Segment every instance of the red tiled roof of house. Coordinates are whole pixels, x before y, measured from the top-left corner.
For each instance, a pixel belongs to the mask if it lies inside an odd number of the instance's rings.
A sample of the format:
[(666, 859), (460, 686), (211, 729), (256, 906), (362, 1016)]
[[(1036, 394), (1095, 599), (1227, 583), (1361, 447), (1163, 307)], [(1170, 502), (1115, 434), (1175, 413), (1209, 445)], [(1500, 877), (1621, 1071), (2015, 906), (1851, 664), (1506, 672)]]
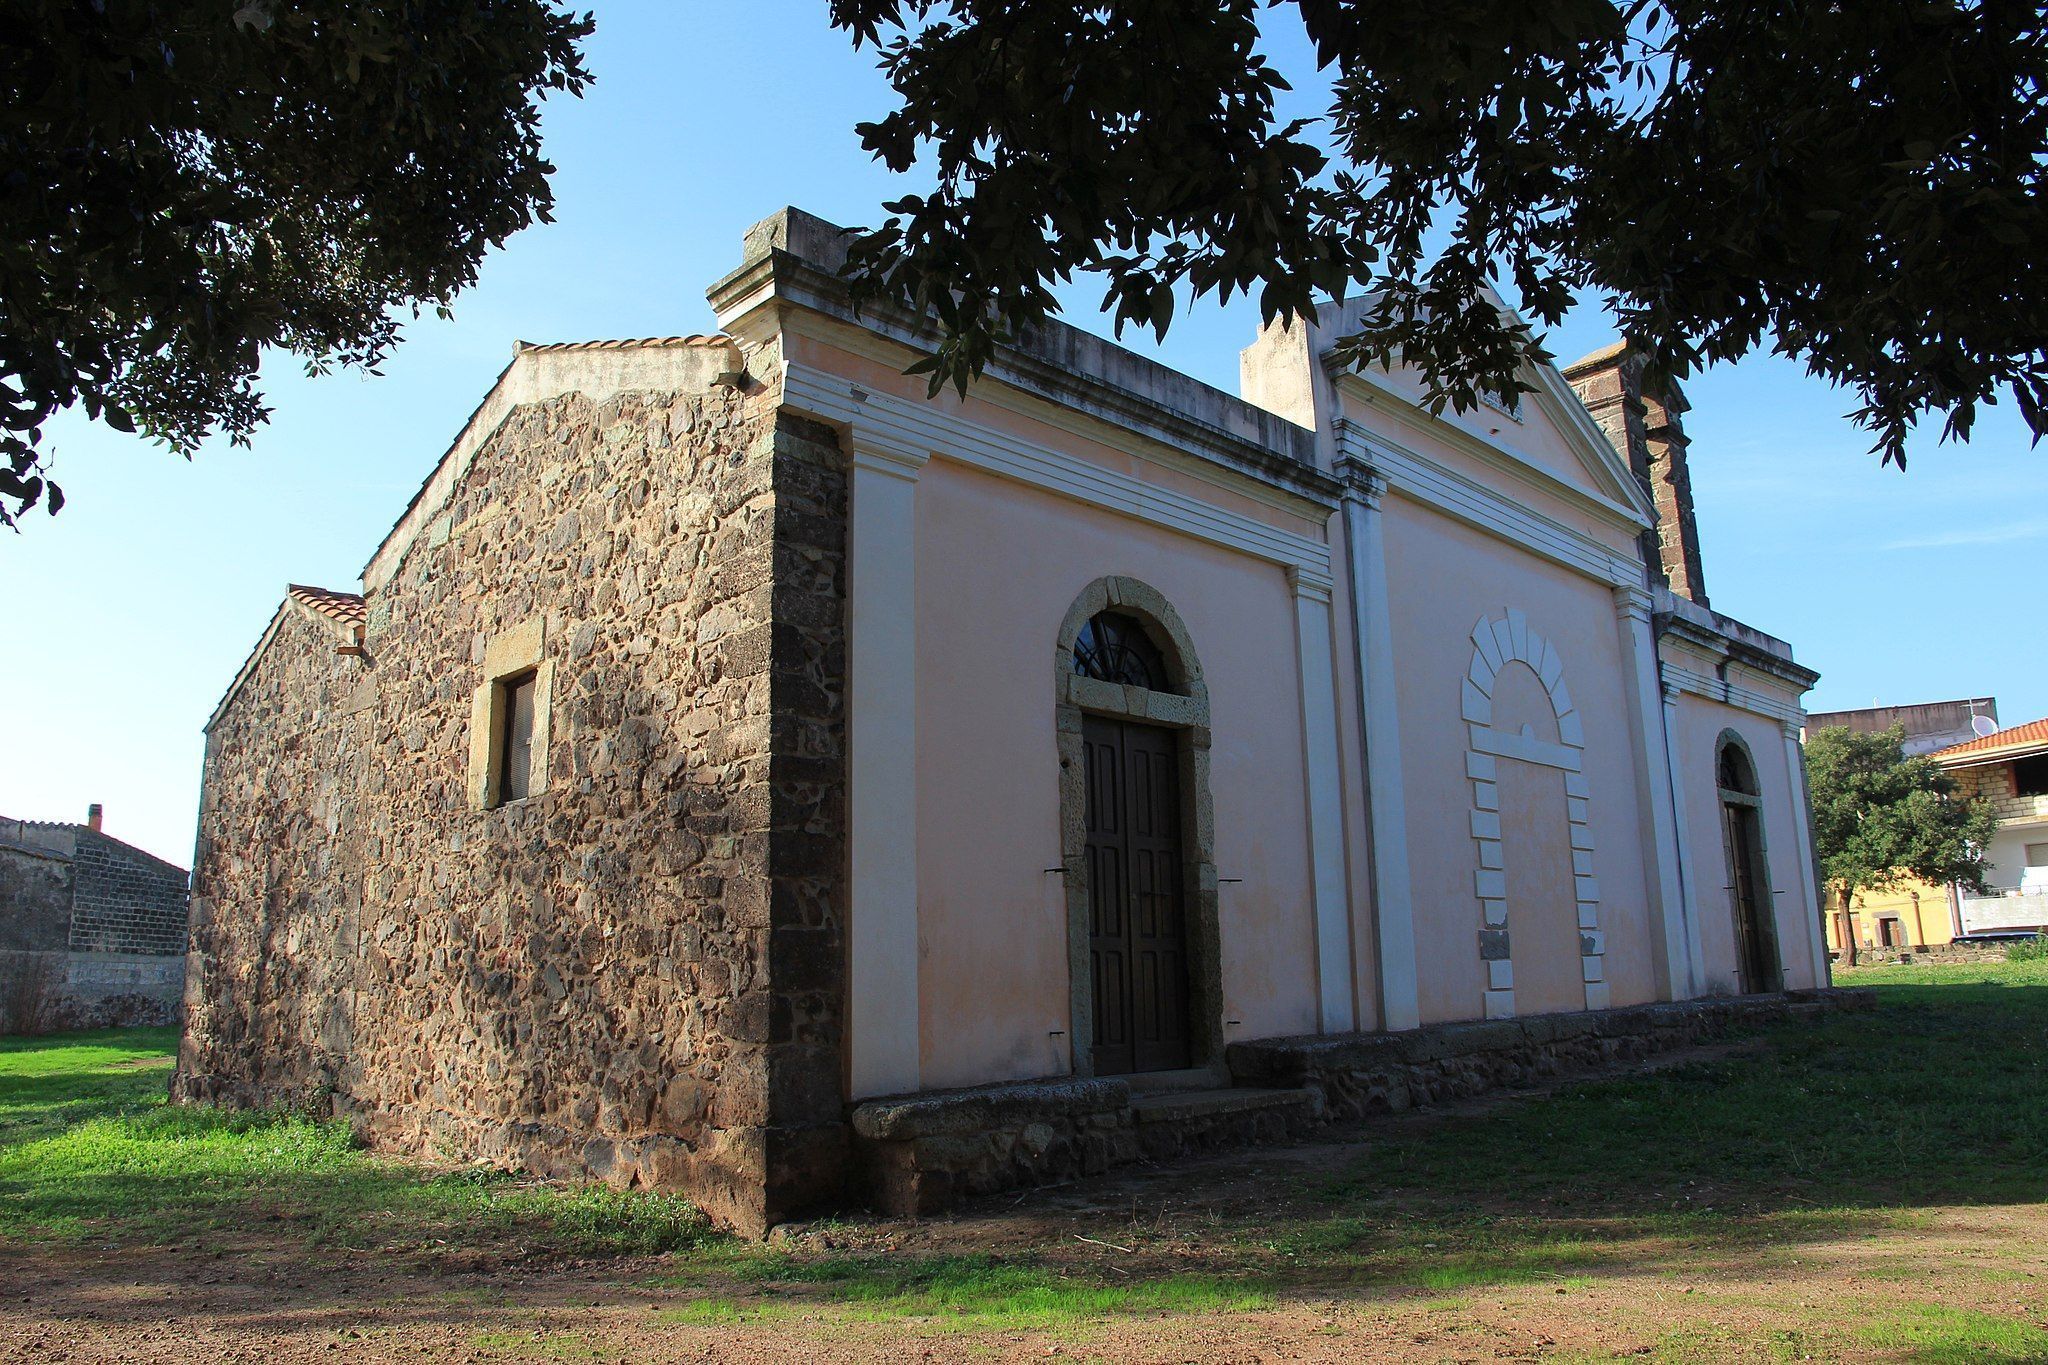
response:
[(339, 624), (352, 627), (362, 626), (366, 619), (366, 609), (362, 595), (291, 583), (288, 587), (288, 596), (320, 615)]
[(2031, 722), (2006, 728), (1976, 739), (1934, 751), (1929, 756), (1938, 760), (1947, 760), (1984, 755), (2017, 749), (2022, 750), (2037, 746), (2048, 747), (2048, 717)]

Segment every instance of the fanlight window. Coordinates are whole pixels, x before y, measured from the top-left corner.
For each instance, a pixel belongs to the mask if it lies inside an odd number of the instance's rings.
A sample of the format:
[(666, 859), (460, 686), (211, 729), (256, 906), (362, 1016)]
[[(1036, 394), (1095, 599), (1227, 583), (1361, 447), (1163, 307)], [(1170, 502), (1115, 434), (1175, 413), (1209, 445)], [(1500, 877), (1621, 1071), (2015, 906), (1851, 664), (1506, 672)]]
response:
[(1754, 776), (1747, 757), (1739, 746), (1733, 743), (1726, 743), (1721, 748), (1718, 779), (1721, 789), (1754, 796), (1757, 792)]
[(1074, 645), (1074, 671), (1081, 676), (1111, 683), (1137, 686), (1157, 691), (1175, 691), (1164, 655), (1139, 621), (1129, 616), (1104, 611), (1091, 618), (1080, 630)]

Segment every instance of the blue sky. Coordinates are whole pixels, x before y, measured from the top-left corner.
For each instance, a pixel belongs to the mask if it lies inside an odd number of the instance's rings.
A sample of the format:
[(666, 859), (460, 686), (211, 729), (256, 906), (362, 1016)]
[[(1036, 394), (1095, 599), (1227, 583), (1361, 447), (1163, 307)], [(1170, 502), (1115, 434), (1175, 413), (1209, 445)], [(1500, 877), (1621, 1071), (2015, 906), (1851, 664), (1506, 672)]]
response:
[[(543, 341), (709, 331), (705, 286), (736, 263), (741, 231), (785, 203), (849, 224), (876, 220), (881, 202), (906, 188), (867, 161), (851, 128), (888, 107), (873, 61), (827, 27), (823, 0), (767, 0), (748, 6), (599, 0), (588, 97), (549, 106), (548, 150), (556, 165), (557, 223), (528, 231), (491, 259), (450, 322), (418, 322), (380, 379), (349, 374), (308, 381), (290, 361), (272, 366), (267, 389), (276, 414), (249, 450), (207, 448), (189, 465), (150, 445), (67, 418), (55, 424), (56, 471), (73, 505), (0, 540), (0, 573), (11, 613), (0, 663), (0, 815), (82, 820), (88, 801), (105, 802), (109, 831), (183, 865), (190, 857), (204, 721), (292, 581), (353, 589), (363, 563), (521, 339)], [(1841, 417), (1855, 403), (1781, 360), (1756, 356), (1690, 382), (1693, 469), (1709, 593), (1716, 607), (1788, 640), (1823, 676), (1811, 709), (1996, 694), (2006, 724), (2048, 715), (2039, 587), (2048, 535), (2048, 471), (2008, 406), (1987, 414), (1969, 447), (1920, 442), (1907, 472), (1877, 468), (1865, 436)], [(1124, 342), (1234, 392), (1237, 354), (1258, 325), (1252, 308), (1185, 307), (1163, 346), (1129, 335)], [(1612, 339), (1605, 316), (1587, 307), (1550, 338), (1553, 351), (1569, 360)], [(1095, 291), (1080, 286), (1067, 294), (1068, 321), (1103, 332)]]

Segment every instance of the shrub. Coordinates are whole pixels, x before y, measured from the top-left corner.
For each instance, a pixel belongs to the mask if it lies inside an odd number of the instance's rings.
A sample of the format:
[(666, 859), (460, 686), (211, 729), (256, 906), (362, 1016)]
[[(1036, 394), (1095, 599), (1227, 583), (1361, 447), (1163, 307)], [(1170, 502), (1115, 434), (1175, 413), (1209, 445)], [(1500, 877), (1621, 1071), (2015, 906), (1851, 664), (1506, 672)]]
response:
[(2006, 959), (2010, 962), (2048, 961), (2048, 933), (2042, 933), (2032, 938), (2013, 943), (2007, 950)]

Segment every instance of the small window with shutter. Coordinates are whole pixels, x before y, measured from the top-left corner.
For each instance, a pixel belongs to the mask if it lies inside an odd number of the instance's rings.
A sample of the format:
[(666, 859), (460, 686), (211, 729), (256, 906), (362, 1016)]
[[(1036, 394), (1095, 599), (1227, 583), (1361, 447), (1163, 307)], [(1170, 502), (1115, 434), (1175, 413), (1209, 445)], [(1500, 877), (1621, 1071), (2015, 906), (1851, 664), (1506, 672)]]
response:
[(548, 787), (554, 663), (546, 658), (544, 619), (536, 617), (486, 640), (479, 677), (472, 693), (466, 792), (471, 809), (486, 810), (544, 796)]
[(536, 672), (529, 671), (500, 681), (499, 711), (504, 727), (499, 746), (500, 767), (497, 788), (500, 803), (524, 799), (530, 795), (535, 723)]

